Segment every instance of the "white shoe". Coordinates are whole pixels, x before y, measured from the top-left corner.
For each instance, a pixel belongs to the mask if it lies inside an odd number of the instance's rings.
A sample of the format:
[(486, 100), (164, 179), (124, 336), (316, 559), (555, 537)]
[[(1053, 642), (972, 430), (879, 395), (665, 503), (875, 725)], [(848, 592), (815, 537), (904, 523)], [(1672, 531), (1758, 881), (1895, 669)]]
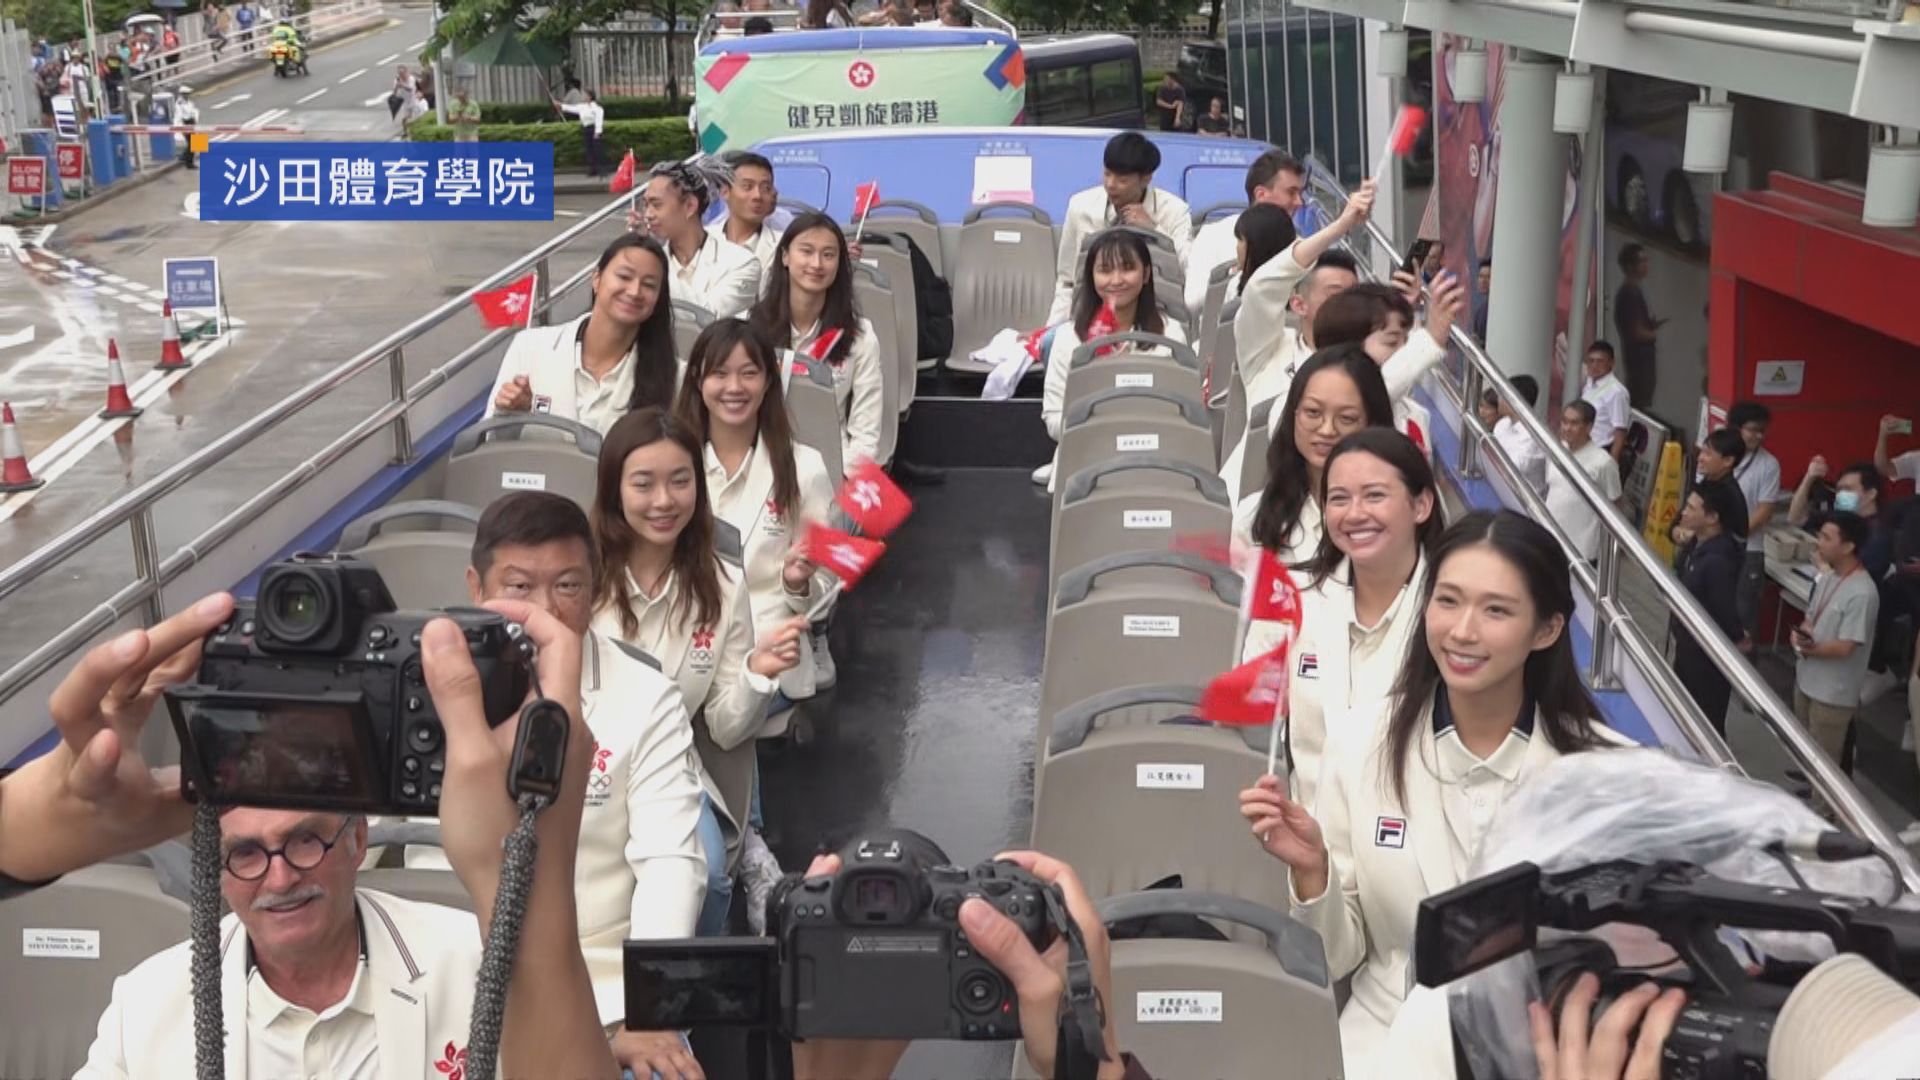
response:
[(739, 874), (747, 895), (747, 920), (753, 936), (763, 936), (766, 931), (766, 911), (772, 889), (782, 877), (782, 870), (759, 832), (749, 830), (742, 841)]
[(1031, 476), (1032, 482), (1037, 485), (1047, 485), (1051, 483), (1054, 467), (1051, 461), (1034, 470)]
[(814, 628), (811, 634), (811, 647), (815, 676), (814, 683), (816, 691), (823, 691), (831, 689), (837, 681), (837, 672), (830, 648), (829, 638), (826, 628)]

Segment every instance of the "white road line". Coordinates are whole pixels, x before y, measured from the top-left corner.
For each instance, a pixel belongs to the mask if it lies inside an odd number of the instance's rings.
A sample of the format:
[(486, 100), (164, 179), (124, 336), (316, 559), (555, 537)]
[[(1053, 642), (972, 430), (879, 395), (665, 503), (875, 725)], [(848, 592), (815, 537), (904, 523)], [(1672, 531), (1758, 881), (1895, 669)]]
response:
[(583, 212), (560, 209), (556, 209), (554, 212), (557, 216), (561, 216), (571, 218), (578, 218), (584, 216)]
[(387, 99), (388, 95), (384, 94), (380, 94), (372, 97), (363, 102), (363, 107), (369, 107), (383, 104)]
[(421, 40), (413, 43), (406, 47), (406, 52), (415, 52), (423, 48), (426, 43), (426, 39)]
[(127, 279), (118, 275), (110, 273), (102, 273), (103, 279), (114, 284), (124, 286), (130, 286), (135, 284)]
[[(0, 523), (8, 520), (42, 491), (50, 490), (52, 482), (83, 460), (98, 446), (110, 439), (124, 421), (99, 419), (91, 416), (68, 432), (31, 461), (30, 468), (35, 477), (46, 482), (47, 486), (0, 499)], [(147, 407), (159, 401), (173, 386), (190, 372), (198, 369), (230, 342), (230, 335), (224, 334), (211, 341), (195, 341), (184, 348), (183, 353), (191, 362), (189, 367), (170, 371), (151, 371), (128, 390), (136, 406)]]
[(326, 93), (328, 88), (323, 87), (303, 97), (297, 99), (296, 104), (304, 104), (317, 98)]
[(336, 85), (343, 85), (365, 74), (369, 69), (363, 67), (339, 79)]
[(209, 110), (218, 110), (223, 109), (235, 104), (246, 101), (251, 99), (252, 95), (248, 93), (241, 93), (233, 96), (209, 106)]
[(375, 66), (384, 66), (395, 61), (397, 58), (403, 54), (396, 52), (380, 59)]

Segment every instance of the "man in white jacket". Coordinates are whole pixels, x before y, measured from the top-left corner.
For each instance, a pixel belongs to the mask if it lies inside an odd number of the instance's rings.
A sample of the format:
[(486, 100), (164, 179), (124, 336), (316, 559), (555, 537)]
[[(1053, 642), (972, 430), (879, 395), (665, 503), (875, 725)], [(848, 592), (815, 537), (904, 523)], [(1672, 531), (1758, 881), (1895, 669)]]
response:
[(541, 607), (572, 631), (584, 635), (581, 692), (583, 716), (595, 740), (575, 872), (581, 942), (601, 1020), (612, 1037), (615, 1057), (637, 1075), (701, 1077), (700, 1067), (676, 1032), (626, 1032), (622, 948), (624, 940), (692, 938), (710, 884), (702, 845), (702, 784), (690, 723), (676, 684), (629, 646), (589, 632), (594, 575), (591, 530), (585, 513), (569, 499), (546, 492), (513, 492), (490, 503), (477, 527), (467, 584), (474, 603), (513, 598)]
[(781, 235), (794, 216), (791, 211), (779, 208), (772, 164), (765, 156), (751, 151), (740, 151), (727, 156), (730, 172), (721, 215), (706, 228), (713, 237), (741, 247), (754, 255), (761, 267), (760, 289), (763, 293), (770, 278)]
[[(442, 1080), (465, 1065), (473, 993), (482, 947), (472, 914), (354, 888), (368, 838), (364, 818), (323, 813), (236, 808), (222, 815), (222, 894), (233, 911), (219, 929), (226, 1077), (259, 1080), (312, 1076), (374, 1080)], [(151, 957), (117, 980), (80, 1079), (191, 1077), (195, 1055), (189, 944), (183, 943)]]
[(762, 266), (755, 253), (709, 232), (702, 222), (713, 198), (713, 166), (676, 161), (655, 164), (639, 194), (640, 209), (628, 211), (629, 228), (638, 231), (643, 225), (669, 252), (670, 295), (708, 310), (715, 319), (744, 316), (760, 296)]
[(1191, 210), (1182, 199), (1152, 184), (1162, 159), (1159, 149), (1141, 133), (1127, 130), (1113, 137), (1104, 149), (1102, 183), (1074, 194), (1069, 201), (1058, 247), (1056, 294), (1046, 323), (1050, 327), (1064, 322), (1071, 315), (1073, 291), (1083, 258), (1082, 250), (1089, 237), (1116, 225), (1131, 225), (1160, 233), (1172, 242), (1181, 267), (1186, 268), (1192, 239)]
[[(1305, 202), (1306, 171), (1304, 164), (1278, 148), (1263, 153), (1248, 166), (1244, 183), (1249, 206), (1267, 204), (1278, 207), (1290, 215), (1297, 214)], [(1189, 311), (1197, 314), (1204, 308), (1211, 275), (1218, 265), (1235, 262), (1239, 256), (1235, 228), (1240, 215), (1236, 213), (1209, 221), (1195, 233), (1189, 256), (1184, 296)]]

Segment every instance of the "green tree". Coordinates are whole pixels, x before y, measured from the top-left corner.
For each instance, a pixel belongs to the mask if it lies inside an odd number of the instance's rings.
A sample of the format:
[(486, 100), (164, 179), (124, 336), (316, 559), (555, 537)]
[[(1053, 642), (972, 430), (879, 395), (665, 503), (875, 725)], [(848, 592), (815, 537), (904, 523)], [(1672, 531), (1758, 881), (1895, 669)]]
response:
[[(43, 38), (53, 42), (68, 42), (86, 36), (82, 0), (0, 0), (0, 14), (27, 28), (36, 40)], [(93, 6), (95, 30), (98, 35), (117, 30), (128, 16), (147, 8), (146, 0), (96, 0)]]
[[(532, 0), (441, 0), (441, 16), (437, 34), (429, 41), (424, 55), (429, 58), (455, 43), (476, 41), (505, 24), (513, 26), (529, 37), (544, 40), (566, 49), (575, 29), (599, 25), (638, 14), (660, 20), (668, 28), (670, 48), (681, 35), (680, 21), (694, 19), (706, 9), (702, 0), (574, 0), (558, 0), (537, 4)], [(667, 89), (669, 99), (678, 99), (679, 87), (669, 78)]]

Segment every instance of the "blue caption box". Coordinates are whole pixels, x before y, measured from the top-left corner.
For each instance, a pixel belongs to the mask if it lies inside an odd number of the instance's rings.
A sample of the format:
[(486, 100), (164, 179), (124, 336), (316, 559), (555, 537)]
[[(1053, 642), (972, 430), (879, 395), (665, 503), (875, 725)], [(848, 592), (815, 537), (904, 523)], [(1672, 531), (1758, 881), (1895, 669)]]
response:
[(201, 159), (200, 216), (204, 221), (549, 221), (553, 220), (554, 150), (549, 143), (356, 143), (288, 142), (251, 144), (234, 141), (212, 144)]

